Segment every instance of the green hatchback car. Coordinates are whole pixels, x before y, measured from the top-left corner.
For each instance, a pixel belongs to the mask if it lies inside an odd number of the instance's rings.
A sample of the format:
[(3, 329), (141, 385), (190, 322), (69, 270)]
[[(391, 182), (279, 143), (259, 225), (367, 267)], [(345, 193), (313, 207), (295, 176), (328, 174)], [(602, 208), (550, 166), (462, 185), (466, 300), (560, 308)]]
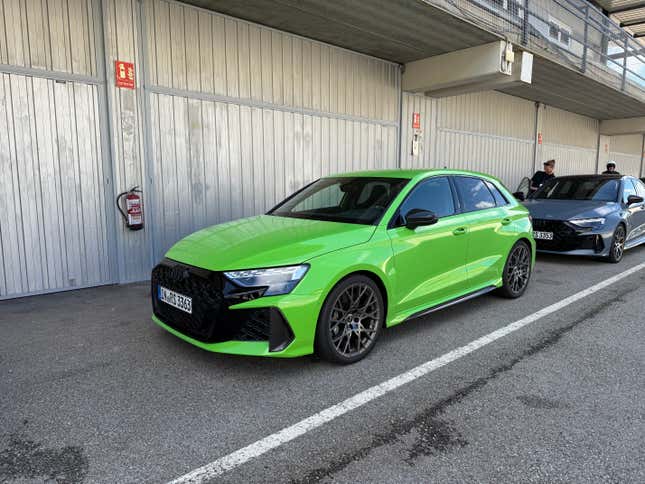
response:
[(208, 351), (236, 354), (283, 357), (294, 357), (314, 353), (336, 363), (352, 363), (366, 356), (374, 346), (383, 329), (494, 290), (507, 297), (519, 297), (526, 291), (536, 256), (529, 213), (497, 179), (479, 173), (445, 170), (397, 170), (350, 173), (322, 178), (301, 189), (265, 214), (210, 227), (188, 236), (172, 247), (151, 273), (153, 320), (172, 334)]

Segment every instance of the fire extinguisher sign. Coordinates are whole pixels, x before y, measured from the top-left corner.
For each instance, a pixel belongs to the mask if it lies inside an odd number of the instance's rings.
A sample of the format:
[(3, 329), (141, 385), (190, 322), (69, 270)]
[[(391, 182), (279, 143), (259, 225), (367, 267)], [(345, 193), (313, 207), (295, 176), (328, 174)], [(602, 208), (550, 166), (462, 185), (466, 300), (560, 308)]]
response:
[(416, 112), (413, 112), (412, 124), (412, 128), (415, 129), (420, 129), (421, 127), (421, 117), (420, 113)]
[(116, 87), (121, 88), (131, 89), (135, 89), (135, 69), (133, 63), (116, 60), (115, 63), (115, 79)]

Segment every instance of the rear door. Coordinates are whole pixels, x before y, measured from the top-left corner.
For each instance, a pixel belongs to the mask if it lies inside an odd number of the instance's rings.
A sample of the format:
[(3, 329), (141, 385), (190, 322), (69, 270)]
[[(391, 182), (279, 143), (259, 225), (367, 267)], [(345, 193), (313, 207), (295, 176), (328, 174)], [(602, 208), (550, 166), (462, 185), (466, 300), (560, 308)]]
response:
[[(464, 294), (467, 289), (465, 263), (467, 244), (467, 231), (463, 214), (459, 214), (455, 197), (449, 178), (444, 175), (423, 180), (411, 191), (399, 208), (399, 213), (392, 222), (388, 234), (391, 240), (394, 256), (396, 293), (395, 300), (399, 301), (397, 311), (414, 311), (436, 305)], [(405, 214), (412, 209), (421, 209), (433, 211), (438, 218), (437, 223), (412, 230), (405, 227)]]
[[(645, 235), (645, 202), (640, 202), (642, 203), (632, 205), (628, 207), (632, 225), (630, 233), (628, 236), (628, 240), (640, 237)], [(625, 185), (630, 184), (635, 188), (632, 190), (625, 190), (625, 202), (628, 195), (637, 195), (645, 199), (645, 186), (639, 179), (625, 179)]]
[(505, 207), (508, 203), (504, 196), (489, 181), (473, 176), (455, 176), (454, 180), (468, 232), (468, 245), (466, 257), (466, 265), (469, 290), (473, 291), (496, 283), (501, 275), (506, 256), (516, 238), (503, 234), (503, 227), (511, 223)]

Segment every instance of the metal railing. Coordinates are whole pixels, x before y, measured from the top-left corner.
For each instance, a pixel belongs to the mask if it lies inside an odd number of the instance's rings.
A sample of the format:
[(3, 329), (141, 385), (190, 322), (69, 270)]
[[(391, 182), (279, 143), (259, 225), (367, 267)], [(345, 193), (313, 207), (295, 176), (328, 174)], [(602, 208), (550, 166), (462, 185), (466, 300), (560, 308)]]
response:
[(645, 46), (631, 36), (595, 7), (585, 0), (424, 0), (429, 4), (435, 5), (477, 25), (483, 25), (488, 30), (503, 36), (512, 42), (547, 56), (555, 57), (562, 63), (616, 89), (645, 100)]

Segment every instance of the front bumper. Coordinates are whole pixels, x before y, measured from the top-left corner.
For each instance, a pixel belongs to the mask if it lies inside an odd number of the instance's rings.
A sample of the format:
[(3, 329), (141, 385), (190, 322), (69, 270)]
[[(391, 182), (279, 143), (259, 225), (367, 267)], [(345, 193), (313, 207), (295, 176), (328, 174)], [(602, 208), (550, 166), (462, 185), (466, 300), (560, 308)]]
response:
[[(319, 297), (288, 294), (279, 296), (259, 297), (239, 288), (226, 279), (222, 273), (210, 271), (166, 259), (153, 269), (151, 280), (151, 292), (153, 312), (152, 320), (171, 333), (192, 344), (208, 351), (246, 355), (282, 357), (294, 357), (312, 353), (316, 322), (320, 306)], [(193, 299), (191, 315), (159, 300), (158, 289), (160, 285)]]
[(533, 227), (534, 231), (548, 232), (553, 232), (553, 240), (548, 240), (536, 239), (536, 250), (540, 252), (570, 255), (593, 256), (606, 256), (609, 252), (613, 235), (613, 231), (605, 229), (588, 229), (577, 227), (569, 222), (565, 221), (538, 219), (533, 219)]

